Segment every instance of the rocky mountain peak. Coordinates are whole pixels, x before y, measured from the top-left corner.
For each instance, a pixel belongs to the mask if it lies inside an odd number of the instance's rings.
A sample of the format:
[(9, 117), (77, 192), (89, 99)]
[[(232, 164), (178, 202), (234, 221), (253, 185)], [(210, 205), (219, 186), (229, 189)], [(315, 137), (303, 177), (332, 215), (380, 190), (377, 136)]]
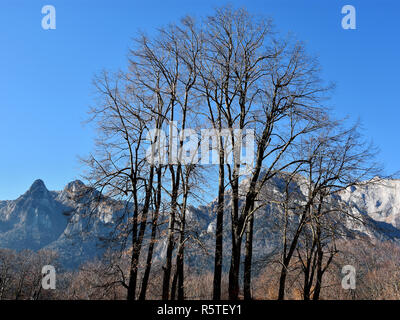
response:
[(77, 192), (81, 190), (85, 187), (85, 184), (80, 180), (75, 180), (67, 184), (64, 190), (66, 191), (73, 192), (73, 193)]
[(37, 198), (42, 198), (46, 196), (49, 192), (45, 185), (45, 184), (42, 179), (38, 179), (33, 182), (33, 183), (26, 194), (32, 197)]

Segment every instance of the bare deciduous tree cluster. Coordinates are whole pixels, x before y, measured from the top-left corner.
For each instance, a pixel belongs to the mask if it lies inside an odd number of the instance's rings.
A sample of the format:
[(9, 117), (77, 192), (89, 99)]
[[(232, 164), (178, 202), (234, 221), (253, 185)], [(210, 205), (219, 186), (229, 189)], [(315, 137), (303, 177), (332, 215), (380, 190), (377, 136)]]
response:
[(42, 271), (43, 266), (49, 265), (58, 266), (58, 257), (56, 252), (48, 250), (42, 250), (35, 252), (28, 250), (24, 250), (20, 252), (16, 252), (8, 249), (0, 249), (0, 300), (28, 300), (51, 299), (55, 298), (55, 294), (51, 291), (43, 290), (42, 285), (43, 276)]
[[(224, 211), (229, 209), (231, 222), (231, 257), (229, 275), (229, 299), (238, 299), (240, 290), (240, 272), (243, 238), (245, 238), (243, 293), (246, 300), (251, 298), (251, 280), (254, 213), (262, 207), (278, 201), (285, 211), (281, 264), (279, 299), (284, 299), (286, 277), (291, 260), (295, 256), (301, 261), (304, 275), (305, 299), (309, 299), (314, 277), (317, 284), (313, 298), (318, 299), (323, 275), (337, 251), (334, 245), (338, 225), (346, 213), (342, 208), (335, 208), (334, 196), (341, 190), (369, 178), (375, 169), (367, 165), (372, 155), (371, 150), (362, 146), (356, 128), (344, 129), (338, 121), (331, 120), (327, 109), (323, 104), (330, 90), (319, 77), (319, 64), (307, 55), (302, 44), (289, 39), (281, 40), (276, 37), (269, 20), (255, 18), (243, 9), (237, 10), (221, 8), (199, 24), (190, 17), (160, 30), (156, 37), (139, 36), (129, 56), (129, 70), (112, 76), (105, 73), (95, 81), (99, 94), (99, 105), (92, 110), (100, 131), (97, 154), (86, 161), (91, 168), (89, 177), (94, 187), (106, 192), (108, 196), (124, 199), (129, 204), (113, 240), (122, 241), (131, 255), (130, 270), (126, 284), (129, 299), (145, 299), (150, 274), (155, 241), (165, 241), (165, 259), (163, 267), (162, 299), (184, 299), (184, 247), (195, 238), (186, 225), (188, 205), (195, 200), (201, 179), (216, 179), (218, 204), (216, 212), (215, 259), (213, 286), (213, 299), (221, 298)], [(185, 138), (182, 133), (188, 128), (204, 128), (209, 126), (215, 130), (217, 137), (218, 168), (205, 169), (197, 163), (188, 164), (181, 160)], [(262, 189), (273, 177), (284, 173), (288, 184), (300, 176), (304, 177), (307, 198), (300, 200), (297, 193), (294, 198), (290, 188), (286, 188), (286, 199), (267, 199), (262, 196)], [(233, 133), (235, 129), (243, 130), (248, 128), (255, 129), (255, 157), (251, 172), (245, 177), (240, 175), (242, 141)], [(151, 231), (140, 292), (137, 287), (139, 263), (148, 223)], [(164, 156), (165, 138), (159, 135), (148, 136), (152, 129), (169, 129), (166, 154), (168, 161), (147, 161), (148, 151), (153, 155)], [(229, 208), (225, 208), (225, 194), (228, 187), (232, 201)], [(233, 163), (226, 162), (227, 153), (233, 153)], [(225, 138), (222, 133), (227, 128), (231, 134)], [(231, 150), (227, 150), (225, 140), (229, 139)], [(179, 138), (177, 151), (172, 141)], [(173, 275), (174, 255), (176, 271)], [(322, 265), (327, 254), (329, 259)]]
[[(273, 29), (271, 21), (250, 15), (246, 10), (224, 7), (200, 22), (190, 16), (159, 30), (155, 36), (139, 35), (129, 55), (128, 70), (112, 74), (105, 72), (94, 80), (99, 99), (91, 113), (99, 131), (95, 153), (86, 160), (89, 169), (87, 176), (93, 187), (106, 196), (122, 201), (125, 205), (115, 220), (109, 243), (119, 247), (119, 257), (88, 265), (92, 276), (86, 276), (83, 268), (78, 275), (88, 286), (98, 290), (79, 293), (76, 297), (144, 299), (149, 298), (186, 299), (203, 297), (208, 289), (213, 299), (250, 299), (259, 295), (253, 293), (253, 244), (255, 214), (268, 206), (275, 208), (282, 240), (275, 269), (278, 292), (271, 295), (283, 300), (294, 281), (303, 280), (302, 298), (319, 300), (327, 272), (339, 251), (336, 242), (345, 236), (342, 226), (347, 219), (358, 219), (336, 199), (340, 192), (353, 185), (367, 181), (378, 172), (373, 160), (373, 149), (363, 143), (356, 127), (346, 128), (343, 121), (334, 120), (325, 104), (332, 88), (321, 80), (319, 66), (316, 60), (307, 55), (303, 44), (290, 38), (280, 38)], [(217, 198), (215, 238), (213, 273), (195, 274), (186, 263), (186, 248), (197, 246), (199, 254), (211, 254), (202, 242), (197, 227), (188, 221), (191, 205), (204, 202), (211, 197)], [(187, 163), (187, 132), (197, 134), (203, 128), (214, 128), (216, 143), (209, 149), (217, 154), (218, 164), (206, 166), (196, 162)], [(233, 133), (237, 130), (253, 129), (255, 133), (254, 150), (255, 155), (250, 171), (243, 175), (242, 138)], [(274, 177), (280, 177), (286, 184), (279, 196), (265, 193), (265, 188)], [(228, 240), (231, 244), (228, 276), (223, 271), (224, 245)], [(230, 220), (230, 239), (224, 238), (223, 233), (226, 217)], [(154, 258), (155, 246), (162, 243), (162, 254)], [(79, 280), (75, 280), (69, 289), (79, 291)], [(154, 134), (154, 129), (164, 130), (168, 135)], [(196, 157), (200, 146), (192, 143)], [(294, 271), (300, 275), (292, 281)], [(232, 155), (232, 162), (227, 161), (227, 155)], [(230, 204), (225, 204), (229, 193)]]

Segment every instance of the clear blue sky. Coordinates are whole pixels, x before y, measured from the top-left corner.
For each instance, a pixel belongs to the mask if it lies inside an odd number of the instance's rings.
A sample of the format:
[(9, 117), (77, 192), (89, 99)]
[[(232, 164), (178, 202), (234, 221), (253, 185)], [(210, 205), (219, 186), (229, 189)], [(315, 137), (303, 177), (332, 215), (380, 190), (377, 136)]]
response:
[[(140, 29), (150, 33), (157, 27), (180, 18), (186, 14), (201, 16), (212, 13), (214, 7), (227, 2), (212, 0), (193, 1), (183, 0), (155, 1), (115, 0), (111, 1), (69, 0), (1, 0), (0, 8), (0, 199), (14, 199), (27, 190), (35, 179), (42, 178), (50, 190), (59, 190), (68, 182), (79, 177), (83, 170), (76, 157), (86, 155), (92, 148), (94, 133), (90, 127), (81, 124), (87, 117), (87, 111), (93, 100), (93, 90), (91, 83), (93, 75), (104, 68), (114, 70), (125, 66), (127, 50), (135, 33)], [(272, 0), (229, 1), (235, 6), (246, 6), (250, 12), (272, 17), (278, 30), (285, 35), (290, 30), (301, 40), (305, 40), (309, 52), (318, 56), (322, 65), (324, 79), (336, 82), (337, 86), (331, 102), (338, 116), (350, 115), (354, 119), (361, 118), (367, 135), (382, 150), (379, 157), (389, 173), (400, 169), (400, 140), (398, 135), (400, 124), (399, 86), (400, 66), (399, 58), (400, 46), (400, 3), (395, 0), (328, 0), (298, 0), (294, 1)], [(357, 30), (343, 30), (341, 26), (341, 7), (346, 4), (355, 5), (357, 16)], [(43, 30), (41, 26), (41, 8), (48, 4), (56, 7), (57, 30)]]

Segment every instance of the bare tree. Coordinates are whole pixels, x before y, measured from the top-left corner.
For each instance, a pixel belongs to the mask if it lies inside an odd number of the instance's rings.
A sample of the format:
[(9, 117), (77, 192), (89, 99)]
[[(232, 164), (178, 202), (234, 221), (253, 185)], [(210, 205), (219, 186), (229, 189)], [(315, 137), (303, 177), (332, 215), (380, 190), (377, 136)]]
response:
[[(110, 239), (113, 244), (118, 239), (122, 251), (126, 249), (127, 240), (130, 240), (131, 262), (127, 296), (130, 300), (136, 298), (136, 289), (139, 259), (147, 224), (147, 218), (150, 209), (155, 170), (155, 165), (146, 162), (146, 131), (152, 125), (159, 126), (160, 116), (153, 113), (151, 107), (156, 106), (158, 111), (161, 107), (158, 99), (139, 89), (134, 90), (124, 74), (117, 74), (114, 80), (105, 72), (95, 80), (95, 85), (99, 94), (99, 105), (92, 109), (93, 119), (97, 120), (97, 124), (101, 134), (97, 142), (97, 152), (86, 160), (90, 170), (87, 177), (92, 183), (92, 188), (100, 191), (100, 197), (104, 193), (109, 197), (119, 200), (119, 214), (112, 218), (114, 223), (114, 230), (110, 234)], [(157, 77), (152, 78), (154, 85), (157, 85)]]
[[(161, 117), (169, 130), (168, 141), (166, 148), (167, 162), (163, 162), (169, 170), (167, 179), (172, 183), (170, 189), (161, 183), (163, 192), (170, 197), (169, 217), (166, 242), (167, 244), (163, 283), (163, 299), (168, 299), (170, 294), (170, 287), (173, 253), (175, 246), (175, 231), (177, 215), (179, 210), (178, 206), (179, 198), (185, 194), (181, 179), (184, 163), (182, 159), (182, 148), (185, 138), (185, 131), (188, 122), (193, 120), (196, 103), (196, 98), (193, 94), (193, 87), (196, 81), (198, 70), (196, 66), (198, 57), (201, 47), (201, 39), (196, 33), (194, 23), (191, 18), (184, 18), (180, 24), (171, 25), (166, 28), (160, 29), (158, 36), (152, 39), (142, 36), (138, 41), (140, 49), (131, 51), (130, 61), (131, 67), (134, 71), (131, 75), (131, 81), (157, 96), (159, 101), (165, 107)], [(149, 85), (148, 77), (154, 77), (155, 73), (158, 80), (156, 87)], [(179, 140), (176, 146), (176, 139)], [(162, 129), (162, 126), (156, 128)]]
[[(296, 215), (295, 224), (289, 242), (285, 233), (282, 255), (282, 263), (279, 292), (279, 299), (284, 299), (285, 281), (290, 261), (296, 249), (304, 272), (304, 299), (309, 299), (312, 282), (315, 272), (317, 281), (315, 298), (318, 299), (323, 274), (337, 252), (334, 242), (335, 238), (340, 237), (346, 219), (360, 220), (360, 217), (353, 216), (352, 211), (336, 199), (339, 192), (355, 185), (367, 183), (374, 176), (379, 173), (379, 168), (374, 162), (374, 148), (363, 143), (357, 130), (357, 125), (349, 129), (344, 129), (337, 123), (333, 123), (330, 127), (322, 131), (320, 135), (311, 137), (300, 145), (303, 153), (302, 158), (307, 160), (303, 164), (304, 174), (301, 184), (306, 188), (305, 198), (302, 203), (295, 201), (291, 209), (292, 214)], [(327, 246), (326, 238), (330, 239), (329, 248), (330, 255), (324, 268), (322, 264), (324, 255), (323, 246)], [(298, 248), (300, 238), (305, 232), (305, 248)], [(303, 260), (302, 251), (306, 252), (306, 256)]]
[[(191, 238), (186, 219), (189, 206), (194, 197), (192, 190), (198, 177), (204, 175), (217, 181), (217, 194), (213, 286), (213, 300), (221, 299), (224, 217), (227, 189), (230, 196), (231, 252), (229, 275), (229, 299), (239, 299), (240, 268), (243, 264), (243, 291), (245, 299), (251, 299), (254, 216), (263, 207), (273, 203), (283, 209), (282, 226), (283, 233), (279, 298), (284, 299), (286, 277), (292, 257), (296, 252), (304, 273), (304, 295), (311, 297), (311, 285), (316, 282), (314, 297), (319, 297), (323, 275), (336, 253), (328, 240), (335, 238), (334, 227), (344, 210), (340, 207), (334, 214), (329, 206), (336, 204), (333, 200), (340, 191), (370, 175), (375, 167), (365, 165), (373, 153), (357, 148), (359, 137), (354, 129), (339, 129), (339, 122), (333, 121), (324, 103), (332, 87), (321, 80), (318, 62), (307, 54), (303, 44), (290, 38), (280, 40), (273, 31), (271, 20), (252, 16), (244, 9), (235, 10), (228, 6), (219, 9), (200, 24), (190, 17), (162, 29), (153, 37), (139, 35), (129, 56), (129, 70), (111, 77), (106, 72), (94, 82), (101, 99), (93, 113), (101, 133), (96, 154), (87, 160), (90, 170), (88, 177), (94, 188), (119, 201), (120, 209), (109, 238), (131, 254), (131, 260), (127, 293), (128, 299), (136, 299), (138, 268), (143, 246), (148, 243), (139, 299), (145, 299), (157, 240), (165, 242), (165, 259), (162, 269), (162, 299), (185, 299), (185, 247)], [(210, 124), (214, 131), (213, 147), (217, 154), (218, 166), (208, 172), (195, 162), (187, 160), (184, 147), (190, 125), (195, 123), (202, 127)], [(285, 197), (265, 199), (262, 190), (277, 175), (286, 179)], [(242, 145), (252, 144), (250, 130), (254, 130), (255, 156), (251, 164), (242, 154)], [(303, 184), (307, 194), (293, 193), (292, 184)], [(242, 247), (245, 235), (244, 263), (242, 263)], [(309, 245), (305, 251), (298, 243)], [(193, 158), (198, 156), (197, 144)], [(173, 264), (174, 252), (176, 257), (174, 270)], [(152, 160), (148, 162), (148, 149)]]

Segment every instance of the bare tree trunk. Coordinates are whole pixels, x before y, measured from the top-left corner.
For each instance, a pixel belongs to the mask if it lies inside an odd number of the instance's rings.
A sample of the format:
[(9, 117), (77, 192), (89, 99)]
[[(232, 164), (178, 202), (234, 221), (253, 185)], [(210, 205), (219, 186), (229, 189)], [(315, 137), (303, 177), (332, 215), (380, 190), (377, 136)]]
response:
[(310, 300), (310, 294), (312, 283), (312, 278), (310, 275), (310, 265), (308, 262), (304, 270), (304, 282), (303, 295), (303, 299), (307, 301)]
[(240, 266), (241, 244), (241, 240), (240, 235), (237, 234), (233, 240), (232, 238), (232, 250), (231, 263), (229, 273), (229, 299), (232, 300), (238, 300), (239, 298), (239, 276)]
[[(127, 291), (127, 300), (135, 300), (136, 294), (137, 271), (138, 257), (136, 253), (137, 247), (136, 249), (137, 240), (138, 218), (138, 208), (137, 197), (134, 193), (134, 210), (132, 230), (132, 252), (131, 257), (130, 268), (129, 281)], [(134, 191), (135, 193), (135, 184), (134, 187)]]
[(134, 222), (132, 236), (132, 253), (130, 275), (127, 298), (129, 300), (136, 300), (136, 290), (138, 270), (139, 259), (144, 236), (147, 223), (147, 216), (150, 208), (150, 204), (153, 184), (154, 172), (154, 166), (151, 166), (150, 169), (148, 182), (146, 188), (145, 200), (140, 218), (139, 233), (138, 235), (137, 232), (138, 222), (137, 224), (138, 215), (134, 218)]
[(175, 300), (176, 291), (178, 275), (178, 270), (176, 269), (173, 277), (171, 285), (171, 289), (170, 300)]
[(185, 218), (183, 215), (180, 230), (180, 237), (179, 244), (177, 252), (176, 261), (176, 269), (171, 286), (171, 300), (175, 300), (176, 292), (178, 292), (177, 299), (180, 300), (184, 300), (184, 254), (185, 232)]
[(156, 231), (157, 226), (156, 223), (156, 219), (154, 219), (153, 222), (152, 229), (151, 238), (149, 246), (147, 258), (146, 262), (146, 266), (142, 281), (141, 292), (140, 290), (139, 300), (145, 300), (146, 298), (146, 293), (148, 285), (148, 282), (151, 270), (152, 262), (152, 258), (154, 250), (154, 246)]
[(323, 266), (323, 260), (324, 254), (321, 241), (321, 228), (318, 224), (317, 229), (317, 256), (316, 267), (317, 271), (316, 276), (316, 283), (314, 292), (313, 296), (313, 300), (319, 300), (321, 290), (322, 286), (323, 276), (325, 272), (331, 263), (333, 259), (337, 252), (336, 247), (332, 252), (331, 250), (330, 255), (326, 262), (325, 266)]
[(232, 214), (231, 212), (232, 220), (232, 253), (231, 264), (229, 274), (229, 296), (230, 300), (238, 300), (239, 296), (239, 278), (241, 255), (241, 249), (242, 237), (241, 232), (243, 225), (239, 220), (239, 178), (236, 172), (236, 162), (234, 162), (234, 172), (231, 184), (232, 188)]
[[(166, 262), (163, 268), (164, 273), (163, 277), (162, 298), (164, 300), (169, 300), (170, 287), (172, 264), (172, 256), (175, 244), (174, 235), (175, 223), (176, 215), (178, 207), (178, 194), (180, 178), (181, 168), (180, 164), (177, 165), (177, 169), (175, 173), (173, 163), (169, 163), (169, 167), (171, 174), (171, 206), (170, 210), (168, 228), (167, 243)], [(172, 126), (174, 122), (174, 99), (172, 99), (171, 117), (170, 119)], [(172, 136), (172, 127), (170, 127), (170, 137), (169, 137), (171, 145), (173, 144), (172, 139), (176, 138)], [(176, 156), (172, 153), (176, 151), (169, 149), (170, 156), (174, 157)], [(184, 118), (182, 124), (182, 130), (184, 127)], [(183, 116), (185, 118), (185, 112)], [(169, 161), (172, 159), (168, 159)], [(180, 145), (181, 148), (181, 142)]]
[(146, 266), (142, 281), (141, 291), (139, 296), (139, 300), (146, 300), (146, 293), (148, 285), (148, 282), (151, 270), (153, 253), (154, 251), (154, 247), (156, 239), (157, 227), (158, 219), (161, 203), (161, 196), (162, 176), (162, 172), (161, 167), (158, 167), (157, 170), (158, 181), (157, 182), (157, 190), (155, 196), (155, 208), (152, 221), (152, 225), (151, 236), (146, 263)]
[(184, 196), (183, 210), (182, 214), (180, 232), (180, 241), (178, 249), (177, 258), (177, 264), (176, 269), (177, 267), (178, 283), (178, 300), (184, 300), (184, 257), (185, 235), (186, 213), (187, 200), (188, 194), (187, 187), (188, 189), (188, 181), (186, 181), (186, 185), (185, 189), (186, 189)]
[(129, 278), (129, 282), (127, 292), (127, 300), (135, 300), (136, 294), (137, 274), (138, 255), (136, 253), (132, 253), (131, 260), (131, 265)]
[[(217, 215), (216, 223), (216, 227), (215, 256), (214, 270), (213, 291), (213, 300), (221, 300), (221, 288), (223, 253), (223, 226), (224, 204), (225, 189), (224, 182), (224, 165), (223, 161), (224, 159), (223, 150), (220, 153), (219, 178), (218, 200)], [(220, 147), (222, 144), (220, 142)]]
[(178, 300), (184, 300), (184, 245), (183, 240), (180, 244), (177, 255), (177, 267), (176, 265), (177, 270), (178, 282), (178, 288), (177, 286), (178, 292)]
[(300, 219), (300, 222), (298, 226), (288, 252), (283, 258), (281, 271), (279, 283), (278, 300), (284, 300), (285, 292), (285, 286), (288, 270), (289, 265), (294, 252), (297, 246), (298, 240), (301, 233), (306, 219), (306, 213), (309, 207), (309, 204), (307, 204)]
[(175, 300), (176, 292), (178, 293), (177, 298), (179, 300), (184, 300), (184, 254), (185, 232), (185, 218), (183, 215), (180, 230), (180, 237), (179, 244), (177, 252), (176, 261), (176, 269), (173, 278), (171, 286), (171, 300)]
[(316, 282), (314, 291), (313, 296), (313, 300), (319, 300), (320, 293), (321, 289), (323, 273), (322, 266), (323, 251), (318, 248), (317, 259), (317, 267)]
[(252, 260), (253, 238), (254, 218), (254, 214), (251, 214), (251, 215), (248, 220), (247, 224), (246, 237), (245, 251), (244, 272), (244, 299), (248, 300), (252, 299), (251, 292), (251, 276)]
[(284, 300), (285, 294), (285, 285), (287, 274), (287, 266), (283, 265), (281, 269), (281, 272), (279, 282), (278, 300)]
[(171, 211), (169, 219), (168, 232), (167, 244), (166, 261), (165, 267), (163, 267), (164, 274), (163, 278), (163, 282), (162, 299), (167, 301), (169, 298), (169, 293), (170, 283), (172, 264), (172, 255), (174, 247), (174, 236), (175, 220), (175, 216), (177, 208), (177, 190), (173, 190), (171, 205)]

